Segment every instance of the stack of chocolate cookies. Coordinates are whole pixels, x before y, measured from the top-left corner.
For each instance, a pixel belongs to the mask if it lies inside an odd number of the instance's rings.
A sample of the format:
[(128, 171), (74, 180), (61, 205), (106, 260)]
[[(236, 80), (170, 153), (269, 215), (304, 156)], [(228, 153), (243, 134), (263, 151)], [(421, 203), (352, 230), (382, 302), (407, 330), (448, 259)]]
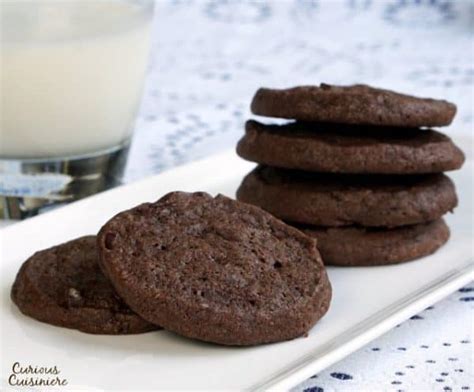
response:
[(247, 122), (245, 135), (238, 143), (237, 152), (241, 157), (259, 164), (243, 181), (237, 192), (238, 200), (257, 205), (318, 239), (318, 246), (326, 264), (341, 265), (374, 265), (404, 262), (433, 253), (449, 239), (449, 229), (441, 216), (457, 207), (457, 199), (454, 183), (442, 172), (459, 169), (464, 161), (464, 155), (448, 136), (429, 128), (449, 125), (456, 112), (456, 106), (446, 101), (415, 97), (363, 85), (337, 86), (323, 84), (319, 87), (311, 86), (297, 87), (285, 90), (259, 89), (253, 99), (251, 109), (254, 114), (296, 120), (282, 125), (268, 125), (252, 120)]

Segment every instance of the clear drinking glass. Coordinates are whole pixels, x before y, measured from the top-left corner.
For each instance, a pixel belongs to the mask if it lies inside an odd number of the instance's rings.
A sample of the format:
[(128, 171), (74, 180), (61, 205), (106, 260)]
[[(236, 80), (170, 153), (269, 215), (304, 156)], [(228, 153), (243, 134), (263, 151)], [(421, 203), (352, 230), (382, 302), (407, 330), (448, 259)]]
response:
[(0, 217), (21, 219), (53, 205), (78, 199), (111, 187), (120, 181), (126, 161), (134, 120), (140, 101), (149, 54), (153, 4), (153, 0), (63, 0), (59, 1), (41, 0), (32, 1), (2, 0), (0, 4), (1, 52), (0, 85), (1, 89), (0, 112)]

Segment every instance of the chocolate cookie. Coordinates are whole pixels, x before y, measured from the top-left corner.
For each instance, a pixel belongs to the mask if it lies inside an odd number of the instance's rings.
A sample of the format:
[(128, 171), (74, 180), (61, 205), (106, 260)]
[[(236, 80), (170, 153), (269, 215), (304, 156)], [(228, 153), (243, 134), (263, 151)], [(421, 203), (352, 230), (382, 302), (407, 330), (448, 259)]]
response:
[(433, 130), (425, 130), (406, 128), (386, 128), (350, 125), (294, 122), (286, 125), (267, 125), (251, 120), (246, 123), (246, 133), (237, 146), (237, 153), (243, 158), (263, 164), (278, 167), (321, 172), (348, 173), (412, 174), (441, 172), (460, 168), (464, 160), (464, 153), (446, 136)]
[(25, 262), (18, 273), (11, 292), (11, 297), (22, 313), (43, 322), (63, 327), (77, 329), (83, 332), (98, 334), (133, 334), (147, 332), (158, 328), (143, 319), (131, 311), (127, 305), (118, 297), (112, 286), (102, 273), (97, 262), (96, 236), (87, 236), (36, 253)]
[(268, 116), (308, 121), (374, 125), (407, 127), (444, 126), (450, 124), (456, 112), (456, 106), (450, 102), (425, 98), (420, 98), (382, 89), (374, 88), (366, 85), (336, 86), (322, 84), (318, 86), (303, 86), (279, 90), (275, 89), (261, 88), (256, 92), (251, 104), (251, 109), (254, 114)]
[(358, 224), (365, 226), (377, 226), (392, 227), (420, 223), (435, 220), (456, 207), (457, 201), (454, 185), (450, 179), (443, 174), (431, 174), (406, 176), (372, 175), (323, 174), (280, 169), (263, 166), (259, 166), (245, 177), (237, 192), (238, 200), (260, 206), (277, 217), (284, 220), (321, 226), (344, 226)]
[(449, 229), (442, 218), (431, 222), (389, 229), (381, 228), (366, 228), (358, 226), (331, 228), (303, 226), (298, 226), (302, 231), (318, 240), (318, 247), (323, 257), (324, 263), (328, 265), (355, 266), (370, 266), (400, 263), (422, 257), (433, 253), (449, 239)]
[(184, 336), (227, 345), (252, 345), (291, 339), (305, 334), (327, 311), (331, 295), (331, 288), (314, 240), (256, 207), (237, 202), (221, 195), (214, 198), (203, 192), (194, 193), (172, 192), (154, 203), (146, 203), (119, 214), (104, 225), (98, 236), (101, 265), (119, 293), (132, 308), (146, 319)]

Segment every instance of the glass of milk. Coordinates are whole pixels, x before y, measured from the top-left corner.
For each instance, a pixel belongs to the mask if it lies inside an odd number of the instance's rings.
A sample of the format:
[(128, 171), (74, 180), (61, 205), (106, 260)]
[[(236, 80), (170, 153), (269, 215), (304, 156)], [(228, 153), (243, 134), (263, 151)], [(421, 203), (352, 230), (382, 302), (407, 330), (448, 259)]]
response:
[(55, 204), (71, 201), (101, 191), (119, 183), (125, 164), (135, 117), (140, 101), (150, 47), (153, 0), (38, 0), (32, 1), (0, 0), (1, 47), (0, 90), (0, 217), (18, 219), (32, 215)]

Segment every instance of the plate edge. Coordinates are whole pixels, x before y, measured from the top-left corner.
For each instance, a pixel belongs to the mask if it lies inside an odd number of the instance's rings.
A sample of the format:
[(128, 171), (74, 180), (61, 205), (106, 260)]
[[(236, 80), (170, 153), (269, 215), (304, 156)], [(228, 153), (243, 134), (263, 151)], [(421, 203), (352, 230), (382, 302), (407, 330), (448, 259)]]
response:
[[(468, 283), (474, 279), (474, 259), (468, 259), (466, 265), (450, 271), (427, 285), (395, 302), (387, 308), (380, 310), (341, 334), (333, 338), (322, 346), (263, 380), (252, 385), (245, 390), (252, 391), (281, 390), (287, 390), (315, 373), (321, 371), (349, 355), (415, 314), (423, 310), (428, 306), (442, 299)], [(325, 360), (324, 356), (331, 356)], [(336, 350), (331, 348), (337, 346)]]

